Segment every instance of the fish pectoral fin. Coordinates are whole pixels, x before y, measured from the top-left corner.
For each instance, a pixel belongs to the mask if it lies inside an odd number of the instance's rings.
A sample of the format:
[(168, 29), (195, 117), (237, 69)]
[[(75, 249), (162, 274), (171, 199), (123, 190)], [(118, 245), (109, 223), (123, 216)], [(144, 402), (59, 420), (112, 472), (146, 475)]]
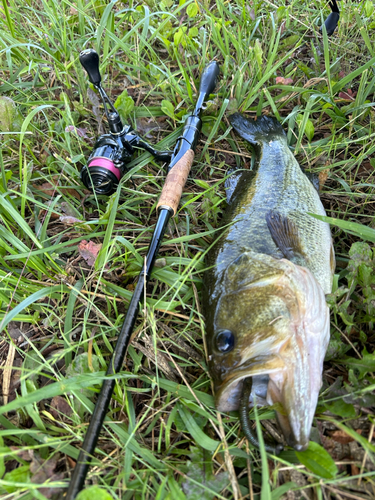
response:
[(267, 225), (273, 239), (285, 258), (298, 265), (305, 267), (307, 267), (307, 262), (308, 260), (301, 246), (301, 240), (298, 228), (292, 220), (276, 211), (271, 211), (267, 212), (266, 219)]

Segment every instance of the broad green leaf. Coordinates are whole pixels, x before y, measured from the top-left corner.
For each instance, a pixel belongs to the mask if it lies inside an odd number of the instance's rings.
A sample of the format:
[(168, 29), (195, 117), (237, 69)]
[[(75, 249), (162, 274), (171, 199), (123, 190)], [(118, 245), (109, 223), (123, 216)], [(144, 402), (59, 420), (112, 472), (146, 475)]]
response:
[(255, 58), (258, 65), (258, 69), (260, 69), (262, 68), (263, 58), (263, 51), (260, 40), (257, 38), (255, 42), (254, 49)]
[(304, 465), (312, 472), (318, 476), (323, 478), (330, 479), (334, 478), (338, 472), (337, 466), (332, 458), (324, 448), (318, 444), (310, 440), (307, 450), (300, 452), (296, 452), (297, 457), (303, 465)]
[[(4, 478), (4, 482), (2, 485), (8, 493), (12, 493), (16, 491), (20, 488), (25, 488), (30, 478), (30, 470), (29, 472), (30, 467), (29, 465), (25, 465), (17, 468), (5, 474)], [(5, 484), (5, 480), (7, 482), (13, 482), (17, 484), (13, 486), (9, 484)], [(20, 485), (25, 482), (24, 486)]]
[(213, 466), (211, 453), (199, 448), (192, 448), (192, 451), (190, 455), (190, 461), (187, 462), (186, 480), (182, 483), (182, 487), (186, 496), (190, 500), (211, 500), (227, 486), (228, 482), (228, 473), (224, 472), (214, 475), (212, 471)]
[(298, 489), (298, 485), (296, 483), (292, 482), (288, 482), (278, 487), (274, 490), (272, 491), (271, 496), (271, 500), (278, 500), (286, 493), (294, 489)]
[(174, 45), (177, 46), (178, 46), (180, 42), (181, 42), (184, 35), (183, 31), (180, 29), (178, 29), (174, 35)]
[(309, 118), (306, 123), (304, 132), (308, 140), (311, 142), (314, 136), (315, 130), (312, 122)]
[(194, 1), (193, 3), (189, 4), (189, 5), (186, 10), (187, 15), (191, 18), (195, 18), (199, 11), (198, 6)]
[(180, 404), (179, 406), (179, 412), (181, 417), (184, 422), (188, 431), (194, 439), (196, 443), (200, 445), (203, 448), (210, 451), (215, 451), (222, 444), (219, 442), (214, 440), (205, 434), (196, 422), (194, 418), (189, 411), (185, 410)]
[(296, 45), (300, 38), (300, 36), (298, 35), (291, 35), (283, 40), (282, 44), (284, 48), (290, 47), (294, 45)]
[(161, 107), (163, 113), (170, 117), (174, 119), (175, 117), (174, 111), (174, 107), (172, 103), (166, 100), (162, 100)]
[[(87, 352), (77, 355), (72, 362), (68, 367), (66, 371), (66, 374), (68, 378), (68, 384), (69, 382), (69, 377), (74, 377), (78, 375), (88, 374), (92, 372), (98, 372), (100, 368), (99, 357), (96, 355), (91, 355), (91, 361)], [(83, 388), (76, 392), (83, 395), (90, 399), (94, 398), (95, 394), (91, 389)], [(85, 410), (80, 401), (75, 398), (74, 402), (76, 411), (78, 412), (81, 417), (83, 417), (84, 410)]]
[(72, 362), (68, 367), (66, 371), (67, 377), (72, 377), (83, 374), (87, 373), (98, 372), (100, 367), (99, 359), (97, 355), (92, 355), (92, 366), (90, 366), (88, 353), (82, 353), (75, 357), (75, 358)]
[(76, 500), (114, 500), (112, 496), (105, 490), (104, 489), (99, 487), (100, 486), (93, 486), (86, 488), (77, 495)]
[(125, 121), (127, 118), (132, 112), (134, 108), (134, 102), (132, 98), (128, 94), (127, 90), (125, 89), (117, 98), (114, 105), (120, 114), (121, 118)]
[(372, 1), (370, 0), (366, 0), (364, 7), (366, 15), (366, 16), (370, 18), (373, 15), (374, 11), (374, 5)]
[(354, 358), (348, 358), (341, 360), (341, 362), (348, 365), (352, 369), (356, 370), (359, 380), (361, 380), (369, 373), (375, 372), (375, 354), (367, 352), (365, 347), (362, 352), (362, 359)]
[(190, 28), (189, 31), (189, 36), (190, 38), (197, 37), (199, 35), (199, 31), (197, 27), (193, 26), (195, 27)]
[(356, 412), (353, 405), (347, 403), (342, 400), (336, 400), (336, 401), (325, 403), (325, 406), (330, 412), (343, 418), (355, 418), (356, 416)]
[(206, 181), (198, 179), (193, 179), (196, 184), (201, 188), (206, 190), (211, 189), (211, 187)]
[(16, 117), (17, 110), (14, 101), (8, 97), (4, 96), (0, 96), (0, 132), (10, 132), (15, 129), (14, 124)]

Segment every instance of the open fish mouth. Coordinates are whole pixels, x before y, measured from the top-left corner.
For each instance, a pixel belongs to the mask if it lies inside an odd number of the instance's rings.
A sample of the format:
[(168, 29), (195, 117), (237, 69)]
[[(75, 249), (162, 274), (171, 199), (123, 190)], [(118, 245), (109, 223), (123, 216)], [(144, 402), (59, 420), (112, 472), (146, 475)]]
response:
[[(257, 406), (277, 405), (276, 415), (279, 425), (288, 444), (298, 451), (304, 450), (308, 445), (310, 432), (322, 381), (323, 362), (329, 339), (329, 313), (323, 290), (309, 270), (287, 261), (279, 260), (278, 263), (287, 270), (280, 278), (279, 282), (267, 285), (279, 290), (277, 297), (279, 302), (275, 302), (274, 295), (267, 295), (273, 302), (267, 302), (265, 306), (277, 303), (276, 317), (270, 323), (268, 317), (264, 327), (261, 323), (259, 331), (244, 335), (238, 341), (237, 347), (227, 357), (217, 358), (213, 361), (225, 367), (220, 379), (216, 379), (216, 406), (221, 411), (231, 411), (239, 409), (242, 414), (241, 419), (244, 427), (249, 427), (246, 415), (249, 405), (253, 404), (256, 396)], [(256, 293), (254, 287), (248, 300), (253, 302)], [(279, 295), (288, 298), (282, 308)], [(220, 321), (220, 303), (216, 320)], [(228, 329), (234, 331), (236, 325), (232, 324)], [(219, 300), (229, 300), (227, 296)], [(248, 285), (244, 284), (243, 292)], [(273, 452), (278, 451), (273, 446)], [(280, 309), (283, 313), (279, 316)]]

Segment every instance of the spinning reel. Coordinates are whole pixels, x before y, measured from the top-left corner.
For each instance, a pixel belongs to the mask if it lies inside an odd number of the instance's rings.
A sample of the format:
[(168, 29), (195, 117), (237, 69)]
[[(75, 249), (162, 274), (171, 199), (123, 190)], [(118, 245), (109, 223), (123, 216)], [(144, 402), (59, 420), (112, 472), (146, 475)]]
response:
[(101, 77), (99, 69), (99, 56), (92, 48), (81, 51), (79, 58), (80, 62), (86, 71), (90, 81), (98, 91), (103, 103), (109, 127), (110, 133), (101, 135), (97, 140), (86, 165), (81, 171), (81, 180), (88, 189), (102, 195), (110, 195), (116, 190), (117, 186), (127, 169), (126, 165), (130, 162), (136, 147), (150, 152), (158, 161), (167, 162), (171, 161), (172, 152), (166, 151), (158, 151), (140, 137), (129, 124), (124, 126), (117, 111), (101, 85)]

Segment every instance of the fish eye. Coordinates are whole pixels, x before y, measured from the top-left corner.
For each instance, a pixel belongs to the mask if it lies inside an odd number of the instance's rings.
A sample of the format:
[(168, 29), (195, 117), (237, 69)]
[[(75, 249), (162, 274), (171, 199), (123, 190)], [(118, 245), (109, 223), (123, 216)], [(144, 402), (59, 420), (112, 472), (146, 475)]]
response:
[(222, 353), (228, 353), (234, 348), (235, 340), (234, 334), (229, 330), (225, 329), (226, 330), (221, 330), (216, 336), (215, 343), (216, 341), (216, 348)]

